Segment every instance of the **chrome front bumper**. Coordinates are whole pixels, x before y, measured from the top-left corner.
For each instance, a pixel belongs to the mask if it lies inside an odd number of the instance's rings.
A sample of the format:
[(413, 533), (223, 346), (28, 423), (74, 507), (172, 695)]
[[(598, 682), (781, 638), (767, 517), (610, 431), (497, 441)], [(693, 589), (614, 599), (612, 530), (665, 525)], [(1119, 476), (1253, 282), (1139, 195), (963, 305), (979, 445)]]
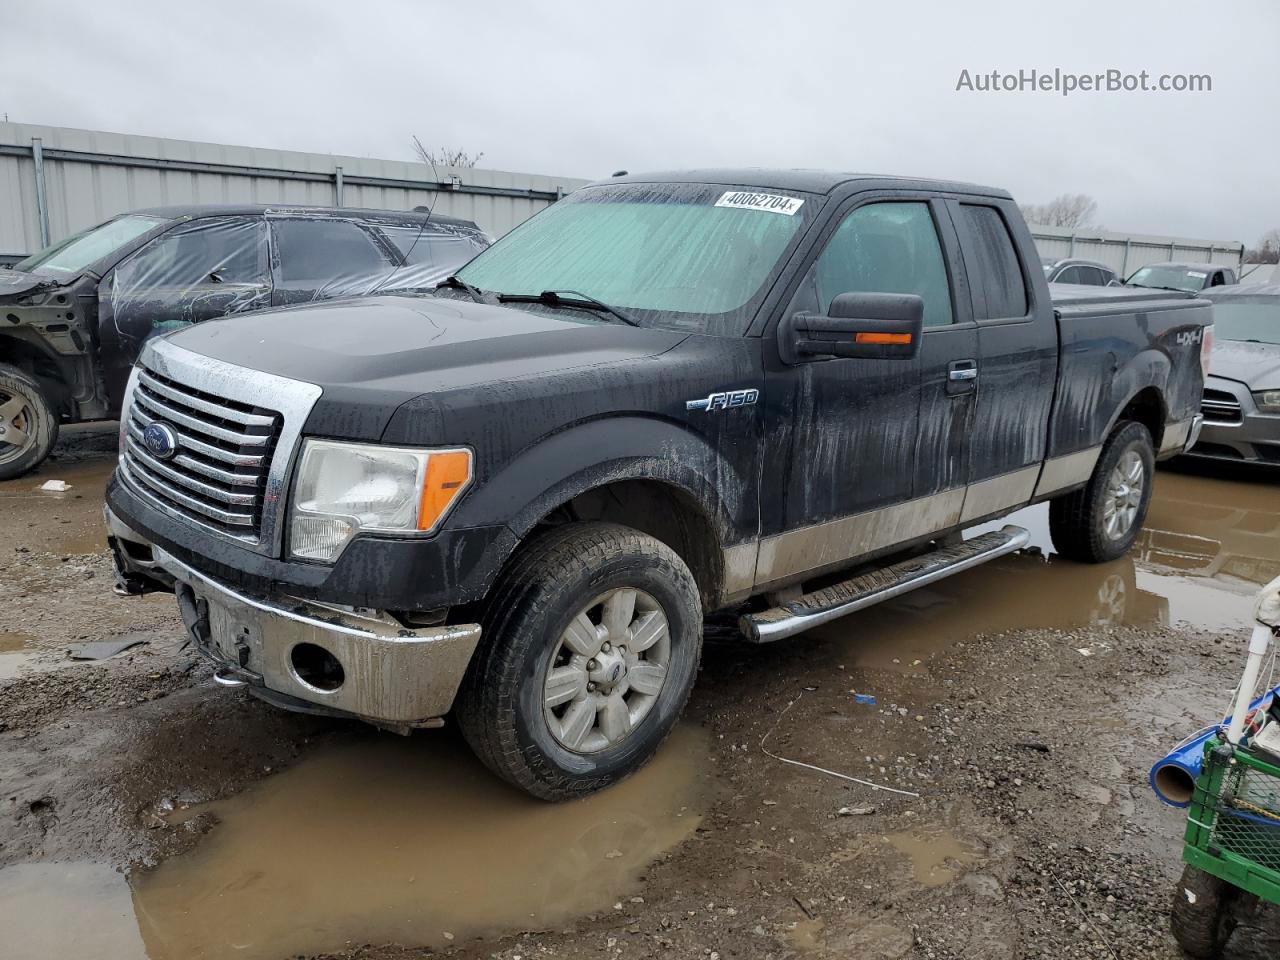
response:
[[(291, 597), (250, 595), (199, 572), (135, 532), (107, 509), (106, 519), (109, 535), (121, 543), (115, 554), (122, 573), (173, 585), (186, 626), (201, 651), (217, 664), (216, 679), (226, 686), (247, 686), (251, 692), (282, 707), (318, 713), (348, 715), (393, 728), (434, 726), (450, 708), (481, 633), (478, 623), (410, 629), (391, 618)], [(340, 677), (326, 676), (322, 687), (304, 677), (308, 656), (315, 657), (317, 646), (340, 664)]]

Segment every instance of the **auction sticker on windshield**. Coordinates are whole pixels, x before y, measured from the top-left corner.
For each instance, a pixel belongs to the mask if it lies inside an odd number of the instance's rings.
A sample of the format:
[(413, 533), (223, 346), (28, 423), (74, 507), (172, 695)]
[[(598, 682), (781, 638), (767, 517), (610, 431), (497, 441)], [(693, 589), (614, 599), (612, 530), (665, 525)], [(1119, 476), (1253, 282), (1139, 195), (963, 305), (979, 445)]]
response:
[(717, 201), (715, 206), (771, 212), (791, 216), (799, 210), (805, 200), (786, 196), (742, 191), (726, 191)]

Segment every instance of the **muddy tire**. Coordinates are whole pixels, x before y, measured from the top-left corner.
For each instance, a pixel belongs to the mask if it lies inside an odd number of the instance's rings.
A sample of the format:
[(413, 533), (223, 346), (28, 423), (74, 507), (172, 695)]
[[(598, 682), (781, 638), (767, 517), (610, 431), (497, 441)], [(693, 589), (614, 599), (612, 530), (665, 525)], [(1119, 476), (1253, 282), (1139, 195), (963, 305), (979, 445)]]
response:
[(10, 479), (22, 475), (35, 467), (45, 459), (55, 443), (58, 435), (59, 421), (39, 383), (25, 372), (11, 365), (0, 363), (0, 480)]
[(1171, 915), (1171, 927), (1174, 938), (1185, 953), (1196, 960), (1213, 960), (1220, 956), (1236, 925), (1236, 920), (1231, 903), (1236, 891), (1229, 883), (1187, 864), (1175, 891)]
[(658, 540), (619, 524), (570, 523), (538, 536), (518, 551), (491, 593), (482, 618), (482, 639), (459, 693), (456, 715), (463, 735), (479, 758), (496, 774), (540, 799), (562, 800), (593, 792), (623, 779), (647, 762), (672, 730), (687, 701), (699, 665), (703, 617), (696, 582), (680, 557)]
[(1050, 532), (1055, 549), (1063, 556), (1080, 562), (1101, 563), (1117, 559), (1130, 549), (1144, 523), (1152, 493), (1155, 459), (1151, 435), (1144, 425), (1130, 421), (1120, 424), (1105, 443), (1088, 483), (1081, 489), (1053, 499), (1049, 509)]

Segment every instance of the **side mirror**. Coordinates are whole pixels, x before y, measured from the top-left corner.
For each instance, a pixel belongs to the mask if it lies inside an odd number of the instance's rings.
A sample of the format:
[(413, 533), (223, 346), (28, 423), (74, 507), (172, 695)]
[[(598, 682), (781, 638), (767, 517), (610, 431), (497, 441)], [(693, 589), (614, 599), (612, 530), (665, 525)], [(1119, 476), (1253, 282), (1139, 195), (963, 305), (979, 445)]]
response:
[(779, 349), (784, 361), (790, 363), (822, 358), (912, 359), (917, 355), (923, 326), (924, 303), (921, 296), (910, 294), (868, 293), (844, 293), (833, 298), (826, 316), (809, 313), (797, 313), (785, 318), (779, 326)]

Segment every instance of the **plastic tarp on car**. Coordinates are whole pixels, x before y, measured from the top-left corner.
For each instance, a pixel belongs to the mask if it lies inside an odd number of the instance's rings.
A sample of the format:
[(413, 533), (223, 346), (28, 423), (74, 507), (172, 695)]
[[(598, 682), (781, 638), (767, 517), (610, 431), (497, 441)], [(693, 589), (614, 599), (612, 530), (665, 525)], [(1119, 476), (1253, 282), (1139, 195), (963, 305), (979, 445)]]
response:
[(401, 291), (428, 291), (489, 245), (487, 237), (476, 228), (448, 221), (411, 221), (369, 218), (346, 220), (331, 218), (298, 218), (282, 215), (270, 217), (279, 259), (277, 283), (284, 290), (279, 302), (295, 302)]
[(136, 352), (147, 339), (196, 322), (273, 306), (390, 292), (428, 291), (488, 245), (488, 238), (475, 227), (454, 222), (389, 217), (324, 214), (282, 209), (262, 216), (230, 216), (195, 219), (166, 232), (118, 266), (100, 287), (100, 320), (113, 325), (123, 343)]
[(272, 290), (270, 252), (266, 223), (259, 217), (214, 217), (195, 220), (166, 232), (119, 265), (100, 287), (101, 319), (109, 318), (123, 343), (131, 343), (135, 350), (147, 339), (195, 322), (270, 306)]

